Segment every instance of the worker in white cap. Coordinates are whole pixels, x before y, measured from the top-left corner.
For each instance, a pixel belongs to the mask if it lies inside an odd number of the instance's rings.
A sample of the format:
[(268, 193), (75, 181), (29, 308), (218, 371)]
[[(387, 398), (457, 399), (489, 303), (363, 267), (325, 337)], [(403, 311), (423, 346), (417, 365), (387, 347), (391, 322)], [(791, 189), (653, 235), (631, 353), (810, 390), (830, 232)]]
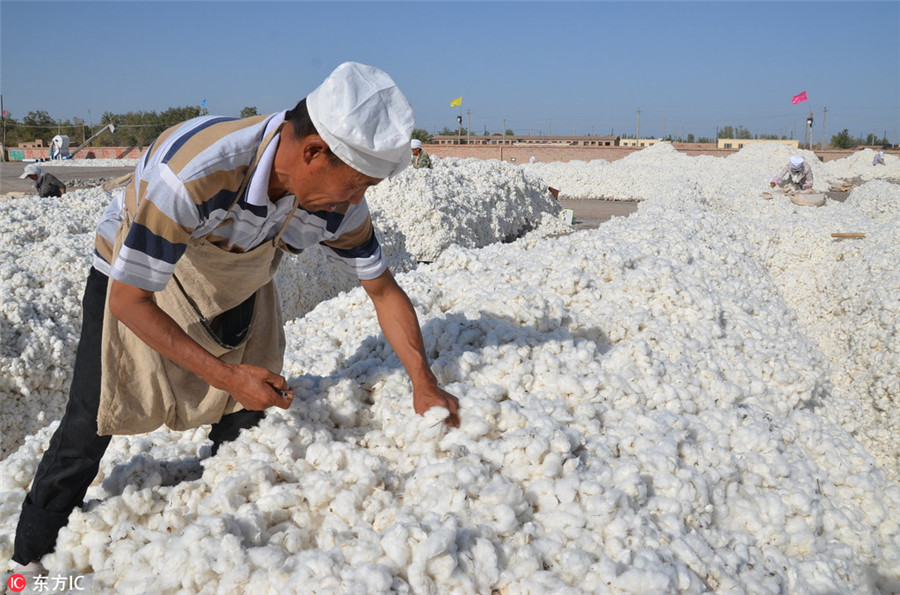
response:
[(884, 151), (879, 151), (874, 154), (873, 160), (873, 166), (881, 165), (885, 165), (884, 156), (885, 155)]
[(94, 259), (85, 290), (83, 323), (67, 410), (41, 462), (19, 518), (13, 558), (25, 572), (35, 570), (91, 484), (112, 434), (139, 434), (166, 425), (179, 431), (211, 423), (212, 454), (241, 430), (256, 425), (268, 407), (289, 408), (293, 398), (292, 388), (281, 372), (285, 340), (277, 293), (272, 278), (283, 254), (321, 246), (328, 259), (358, 279), (372, 301), (385, 336), (412, 380), (414, 410), (420, 414), (433, 407), (447, 408), (446, 424), (458, 427), (458, 398), (442, 390), (430, 368), (417, 316), (409, 299), (392, 277), (375, 233), (364, 196), (368, 188), (408, 167), (414, 115), (409, 102), (386, 72), (351, 61), (341, 65), (292, 110), (244, 119), (202, 116), (164, 131), (138, 163), (133, 181), (115, 197), (99, 222)]
[(812, 188), (813, 184), (813, 176), (812, 169), (802, 156), (792, 156), (787, 166), (777, 175), (770, 182), (770, 187), (789, 185), (792, 189), (799, 190), (808, 190)]
[(417, 139), (411, 139), (410, 146), (412, 154), (410, 164), (416, 169), (425, 168), (430, 169), (432, 165), (429, 155), (423, 150), (421, 140)]
[(29, 178), (34, 181), (34, 186), (40, 197), (59, 197), (66, 193), (66, 186), (56, 177), (44, 171), (38, 166), (34, 164), (29, 164), (25, 166), (24, 171), (18, 178), (23, 179)]

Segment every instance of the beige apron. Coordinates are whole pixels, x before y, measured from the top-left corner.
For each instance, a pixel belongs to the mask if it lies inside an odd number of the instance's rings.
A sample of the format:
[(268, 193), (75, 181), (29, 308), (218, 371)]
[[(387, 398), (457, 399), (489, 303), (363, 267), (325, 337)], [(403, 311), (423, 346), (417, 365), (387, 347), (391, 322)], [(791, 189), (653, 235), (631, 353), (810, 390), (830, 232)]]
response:
[[(189, 336), (214, 356), (227, 363), (259, 366), (277, 374), (281, 372), (285, 342), (279, 299), (272, 278), (279, 264), (282, 252), (276, 246), (293, 214), (293, 209), (275, 239), (244, 253), (234, 253), (223, 250), (201, 239), (191, 241), (177, 264), (172, 278), (164, 289), (154, 294), (155, 301)], [(177, 431), (219, 421), (223, 415), (242, 409), (241, 405), (225, 391), (212, 387), (194, 374), (153, 350), (110, 313), (108, 291), (103, 331), (101, 394), (97, 429), (100, 435), (142, 433), (152, 431), (164, 424)], [(225, 345), (209, 330), (218, 316), (243, 303), (256, 293), (249, 331), (238, 345)], [(230, 210), (237, 203), (265, 148), (274, 136), (276, 130), (264, 139)], [(131, 223), (130, 211), (126, 208), (126, 217), (118, 232), (114, 247), (113, 263), (123, 243)]]

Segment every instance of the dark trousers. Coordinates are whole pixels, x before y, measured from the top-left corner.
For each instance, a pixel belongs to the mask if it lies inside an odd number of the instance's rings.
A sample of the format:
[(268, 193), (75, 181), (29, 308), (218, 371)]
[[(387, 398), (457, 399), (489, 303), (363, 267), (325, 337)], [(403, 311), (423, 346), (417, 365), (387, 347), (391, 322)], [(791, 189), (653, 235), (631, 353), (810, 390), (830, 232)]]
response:
[[(75, 507), (81, 505), (88, 488), (96, 476), (101, 459), (111, 440), (111, 436), (99, 436), (97, 432), (97, 415), (99, 407), (101, 382), (101, 349), (103, 318), (108, 277), (91, 267), (83, 298), (83, 324), (75, 361), (74, 374), (64, 415), (39, 465), (29, 493), (24, 501), (16, 532), (13, 560), (21, 565), (40, 559), (54, 548), (59, 530), (67, 524), (69, 515)], [(255, 426), (265, 412), (242, 410), (225, 416), (212, 427), (209, 436), (213, 441), (213, 455), (221, 443), (235, 439), (241, 430)]]

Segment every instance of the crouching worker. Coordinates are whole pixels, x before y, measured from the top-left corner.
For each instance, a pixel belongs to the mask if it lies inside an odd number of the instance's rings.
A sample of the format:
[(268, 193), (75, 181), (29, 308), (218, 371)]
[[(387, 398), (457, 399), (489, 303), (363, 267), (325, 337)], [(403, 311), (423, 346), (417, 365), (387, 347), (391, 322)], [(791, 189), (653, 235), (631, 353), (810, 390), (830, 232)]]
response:
[(38, 165), (30, 164), (25, 166), (23, 174), (18, 177), (24, 179), (28, 178), (33, 180), (35, 189), (40, 197), (60, 197), (66, 193), (66, 186), (56, 177), (44, 171)]
[(770, 187), (781, 186), (787, 186), (791, 189), (796, 190), (807, 190), (812, 188), (813, 184), (813, 176), (812, 169), (802, 156), (792, 156), (789, 163), (775, 178), (770, 181)]
[(294, 394), (281, 372), (285, 341), (278, 296), (272, 279), (284, 251), (296, 253), (321, 243), (329, 259), (357, 277), (372, 301), (384, 333), (412, 380), (414, 410), (420, 414), (435, 406), (449, 409), (448, 425), (458, 426), (458, 399), (440, 388), (427, 360), (417, 316), (408, 297), (393, 279), (375, 235), (364, 195), (367, 189), (408, 166), (414, 115), (409, 102), (386, 72), (350, 61), (343, 64), (292, 110), (243, 119), (203, 116), (164, 131), (137, 164), (133, 181), (110, 203), (98, 226), (96, 249), (83, 300), (83, 325), (66, 412), (41, 462), (19, 518), (13, 558), (23, 572), (39, 570), (41, 557), (54, 549), (57, 534), (93, 482), (111, 435), (149, 432), (164, 424), (178, 431), (212, 423), (213, 452), (261, 419), (267, 407), (289, 408)]

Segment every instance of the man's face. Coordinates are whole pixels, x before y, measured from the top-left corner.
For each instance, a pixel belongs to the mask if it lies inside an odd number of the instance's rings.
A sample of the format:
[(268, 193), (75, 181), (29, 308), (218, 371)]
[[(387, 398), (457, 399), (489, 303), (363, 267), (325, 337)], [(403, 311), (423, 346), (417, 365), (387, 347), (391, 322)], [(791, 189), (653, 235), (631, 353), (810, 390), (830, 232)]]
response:
[(421, 151), (421, 149), (419, 148), (414, 148), (413, 147), (412, 152), (414, 155), (418, 155)]
[(382, 180), (367, 176), (328, 154), (327, 146), (317, 134), (299, 140), (288, 126), (283, 131), (276, 154), (269, 185), (269, 196), (276, 199), (286, 193), (293, 194), (303, 208), (309, 211), (343, 211), (352, 204), (359, 204), (363, 199), (367, 189)]
[(298, 187), (294, 193), (302, 207), (309, 211), (344, 211), (352, 204), (359, 204), (364, 198), (365, 193), (368, 188), (380, 182), (381, 179), (367, 176), (355, 170), (345, 163), (334, 161), (326, 155), (322, 155), (322, 159), (314, 160), (303, 183)]

